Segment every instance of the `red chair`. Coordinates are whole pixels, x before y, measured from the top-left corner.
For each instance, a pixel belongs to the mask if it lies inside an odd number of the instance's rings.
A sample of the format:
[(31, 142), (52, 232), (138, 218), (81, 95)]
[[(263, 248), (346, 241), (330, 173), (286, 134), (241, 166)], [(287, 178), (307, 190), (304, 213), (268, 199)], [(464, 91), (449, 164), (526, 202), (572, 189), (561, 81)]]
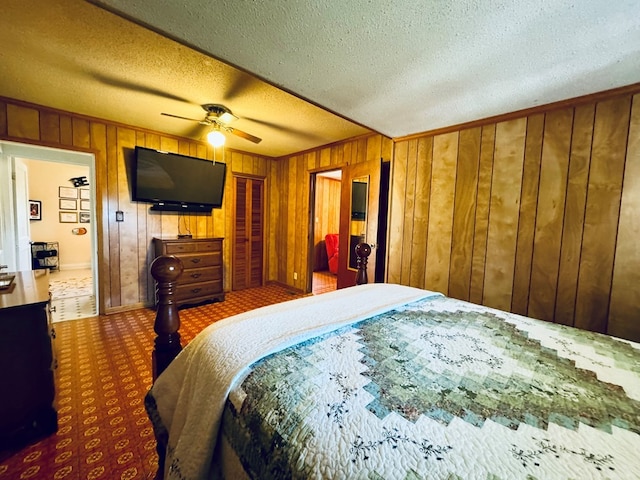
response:
[(327, 234), (325, 237), (325, 242), (328, 260), (329, 271), (334, 274), (337, 274), (338, 270), (339, 237), (339, 234)]

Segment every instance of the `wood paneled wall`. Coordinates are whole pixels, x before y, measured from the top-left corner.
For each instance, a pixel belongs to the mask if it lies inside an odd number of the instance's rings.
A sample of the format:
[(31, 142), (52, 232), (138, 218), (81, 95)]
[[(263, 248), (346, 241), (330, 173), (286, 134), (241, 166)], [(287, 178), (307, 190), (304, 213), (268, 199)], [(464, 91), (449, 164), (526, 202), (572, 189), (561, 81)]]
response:
[[(271, 164), (270, 178), (273, 182), (268, 201), (271, 217), (279, 220), (268, 225), (269, 248), (268, 253), (268, 279), (292, 286), (306, 292), (309, 270), (313, 267), (309, 257), (313, 254), (309, 247), (310, 187), (310, 173), (335, 169), (343, 166), (382, 158), (387, 159), (391, 158), (392, 140), (377, 134), (372, 134), (291, 156), (281, 158)], [(298, 279), (293, 279), (296, 272)]]
[(328, 261), (325, 242), (324, 241), (326, 234), (335, 233), (339, 233), (340, 217), (340, 208), (341, 180), (318, 176), (316, 179), (314, 221), (314, 259), (313, 270), (328, 270)]
[(640, 341), (640, 162), (640, 93), (632, 92), (571, 105), (566, 103), (556, 108), (470, 128), (397, 141), (394, 146), (387, 272), (388, 281), (440, 291), (450, 296), (538, 318)]
[[(5, 98), (0, 98), (0, 139), (91, 153), (95, 154), (97, 224), (100, 298), (100, 313), (150, 304), (154, 297), (154, 283), (147, 270), (153, 257), (151, 241), (154, 236), (171, 236), (189, 232), (195, 236), (207, 236), (224, 237), (224, 286), (227, 291), (230, 287), (230, 267), (233, 220), (233, 200), (232, 173), (240, 173), (267, 177), (272, 168), (273, 159), (227, 150), (225, 161), (228, 165), (223, 205), (221, 209), (214, 209), (211, 215), (182, 214), (149, 211), (149, 204), (131, 202), (126, 156), (131, 155), (136, 145), (213, 160), (213, 149), (205, 143), (154, 132)], [(114, 222), (117, 209), (124, 212), (125, 222)]]

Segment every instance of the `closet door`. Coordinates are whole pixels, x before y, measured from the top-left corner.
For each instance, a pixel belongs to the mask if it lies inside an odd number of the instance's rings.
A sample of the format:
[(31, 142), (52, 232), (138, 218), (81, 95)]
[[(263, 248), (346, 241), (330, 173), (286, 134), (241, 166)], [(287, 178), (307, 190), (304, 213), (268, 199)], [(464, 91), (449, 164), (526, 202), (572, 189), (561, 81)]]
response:
[(235, 220), (233, 251), (233, 271), (232, 290), (238, 290), (263, 285), (264, 205), (264, 180), (257, 178), (234, 176)]

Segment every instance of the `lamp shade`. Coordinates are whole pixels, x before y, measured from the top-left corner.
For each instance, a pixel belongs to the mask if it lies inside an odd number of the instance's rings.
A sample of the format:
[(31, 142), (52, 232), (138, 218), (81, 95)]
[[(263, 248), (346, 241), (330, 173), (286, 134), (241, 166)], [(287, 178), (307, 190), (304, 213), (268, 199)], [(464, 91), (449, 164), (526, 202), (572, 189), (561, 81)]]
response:
[(224, 145), (226, 139), (223, 133), (218, 130), (213, 130), (207, 134), (207, 140), (211, 145), (215, 147), (219, 147)]

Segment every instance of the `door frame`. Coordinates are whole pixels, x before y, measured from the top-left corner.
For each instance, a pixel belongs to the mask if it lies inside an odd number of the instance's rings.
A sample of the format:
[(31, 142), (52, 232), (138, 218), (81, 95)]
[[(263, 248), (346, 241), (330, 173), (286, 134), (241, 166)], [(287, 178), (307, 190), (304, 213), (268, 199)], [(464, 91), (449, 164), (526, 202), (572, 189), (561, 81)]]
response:
[[(305, 293), (311, 293), (313, 290), (313, 271), (315, 255), (315, 247), (314, 243), (315, 229), (315, 213), (317, 175), (328, 172), (341, 171), (341, 179), (344, 174), (343, 166), (330, 166), (324, 168), (309, 170), (309, 209), (307, 257), (307, 276), (306, 280)], [(340, 207), (340, 200), (338, 200), (338, 207)]]
[[(93, 291), (96, 301), (97, 315), (102, 308), (99, 285), (98, 241), (98, 218), (96, 214), (96, 205), (97, 197), (96, 190), (95, 153), (63, 149), (10, 141), (0, 139), (0, 157), (15, 157), (64, 164), (89, 166), (90, 213), (92, 220), (87, 226), (90, 234), (91, 244), (91, 266), (93, 282)], [(12, 229), (2, 232), (4, 242), (9, 237), (15, 238), (15, 219), (12, 214), (6, 225)], [(13, 198), (13, 185), (9, 181), (8, 190)], [(5, 190), (4, 179), (1, 175), (0, 180), (4, 180), (0, 190)], [(2, 215), (6, 214), (3, 206)]]

